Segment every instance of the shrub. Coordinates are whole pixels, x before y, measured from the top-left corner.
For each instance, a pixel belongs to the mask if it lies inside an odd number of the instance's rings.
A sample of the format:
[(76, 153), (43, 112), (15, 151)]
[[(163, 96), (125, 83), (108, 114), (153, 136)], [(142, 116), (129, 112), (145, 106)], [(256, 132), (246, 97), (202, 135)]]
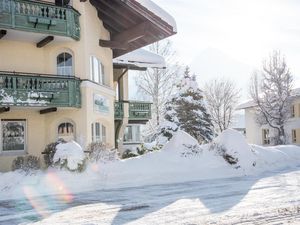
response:
[(61, 143), (65, 143), (67, 142), (62, 139), (60, 139), (56, 142), (54, 142), (47, 145), (44, 151), (44, 161), (47, 167), (49, 167), (53, 165), (53, 158), (56, 151), (56, 146)]
[(88, 159), (92, 162), (96, 162), (100, 161), (103, 162), (114, 161), (119, 159), (118, 153), (116, 149), (108, 149), (106, 145), (104, 143), (100, 142), (93, 142), (91, 143), (90, 143), (86, 150), (87, 151), (89, 152), (89, 156)]
[(210, 145), (210, 150), (216, 150), (217, 153), (222, 156), (225, 161), (231, 165), (233, 165), (237, 164), (239, 160), (237, 159), (239, 158), (237, 158), (232, 155), (228, 154), (227, 150), (224, 146), (214, 143)]
[(126, 159), (136, 157), (140, 155), (136, 154), (129, 149), (128, 149), (124, 151), (122, 155), (122, 159)]
[(18, 170), (25, 171), (23, 172), (29, 173), (29, 172), (38, 170), (41, 168), (40, 159), (41, 158), (32, 155), (29, 155), (25, 156), (20, 156), (13, 160), (12, 165), (12, 169), (13, 171)]
[(53, 158), (53, 162), (55, 166), (59, 166), (61, 169), (63, 168), (68, 170), (72, 172), (81, 172), (85, 170), (86, 166), (86, 156), (82, 148), (79, 144), (74, 141), (69, 141), (71, 142), (64, 143), (60, 143), (60, 144), (56, 146), (56, 151)]

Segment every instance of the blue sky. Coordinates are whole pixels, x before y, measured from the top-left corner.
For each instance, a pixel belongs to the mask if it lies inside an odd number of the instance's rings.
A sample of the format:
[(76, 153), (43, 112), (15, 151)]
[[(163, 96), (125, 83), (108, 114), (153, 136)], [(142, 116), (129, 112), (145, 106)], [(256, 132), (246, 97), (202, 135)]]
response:
[(191, 66), (193, 71), (199, 76), (200, 84), (208, 80), (215, 77), (225, 76), (237, 81), (237, 84), (245, 90), (252, 68), (260, 68), (262, 63), (262, 59), (268, 56), (273, 49), (280, 50), (286, 57), (287, 62), (295, 78), (297, 87), (300, 76), (300, 2), (296, 0), (196, 0), (152, 0), (167, 11), (176, 19), (178, 27), (178, 34), (171, 38), (179, 57), (180, 61)]

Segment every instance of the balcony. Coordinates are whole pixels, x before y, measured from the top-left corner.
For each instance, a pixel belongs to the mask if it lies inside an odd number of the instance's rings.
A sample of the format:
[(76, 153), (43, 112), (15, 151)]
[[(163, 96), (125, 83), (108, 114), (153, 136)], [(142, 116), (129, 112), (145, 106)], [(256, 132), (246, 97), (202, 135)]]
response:
[[(139, 123), (140, 121), (146, 122), (151, 119), (151, 105), (152, 103), (145, 102), (129, 101), (124, 101), (120, 102), (115, 102), (115, 120), (121, 120), (127, 115), (130, 122), (134, 123), (135, 122)], [(125, 109), (128, 108), (128, 113), (124, 113), (124, 109)], [(128, 105), (128, 107), (125, 106)]]
[(43, 2), (36, 2), (21, 0), (0, 0), (0, 28), (7, 29), (13, 29), (22, 31), (39, 33), (53, 35), (68, 37), (78, 40), (80, 39), (80, 29), (79, 18), (80, 14), (72, 8), (61, 7), (51, 4)]
[(80, 81), (77, 77), (66, 77), (54, 75), (32, 74), (27, 73), (9, 72), (4, 72), (0, 71), (0, 106), (25, 106), (52, 107), (73, 107), (80, 108), (81, 106)]

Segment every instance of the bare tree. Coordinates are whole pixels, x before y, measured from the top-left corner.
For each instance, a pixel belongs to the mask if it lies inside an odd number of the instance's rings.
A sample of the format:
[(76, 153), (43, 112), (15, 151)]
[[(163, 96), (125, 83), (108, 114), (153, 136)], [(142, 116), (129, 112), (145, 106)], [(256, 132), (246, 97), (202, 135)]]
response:
[(150, 128), (150, 133), (155, 132), (160, 123), (163, 118), (164, 109), (164, 105), (176, 86), (178, 80), (178, 76), (180, 69), (179, 64), (176, 59), (176, 54), (172, 47), (172, 43), (168, 40), (162, 40), (164, 41), (157, 42), (149, 46), (149, 50), (159, 55), (164, 57), (166, 61), (166, 69), (149, 68), (148, 71), (140, 72), (135, 81), (138, 88), (138, 92), (143, 95), (153, 103), (152, 110), (152, 119), (149, 124), (148, 128)]
[(252, 77), (250, 89), (250, 93), (253, 100), (257, 107), (256, 115), (258, 124), (262, 126), (263, 125), (267, 125), (272, 128), (276, 131), (273, 138), (273, 144), (285, 144), (286, 142), (285, 125), (290, 116), (291, 100), (291, 94), (293, 82), (293, 78), (286, 64), (285, 58), (281, 56), (280, 51), (273, 51), (268, 60), (264, 60), (263, 65), (263, 70), (260, 74), (260, 77), (258, 77), (258, 72), (255, 72)]
[(210, 113), (215, 129), (219, 132), (225, 130), (232, 124), (234, 111), (240, 97), (240, 90), (236, 87), (235, 83), (227, 79), (223, 78), (221, 79), (215, 79), (207, 82), (204, 87), (204, 96), (205, 96), (208, 108), (208, 112)]

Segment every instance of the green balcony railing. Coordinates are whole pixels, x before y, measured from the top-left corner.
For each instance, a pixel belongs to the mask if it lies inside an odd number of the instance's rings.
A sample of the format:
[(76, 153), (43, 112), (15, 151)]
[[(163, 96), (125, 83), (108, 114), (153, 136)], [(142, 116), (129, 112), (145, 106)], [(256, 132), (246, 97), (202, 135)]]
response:
[(123, 119), (124, 115), (124, 103), (122, 102), (115, 102), (115, 110), (114, 108), (115, 112), (115, 119), (119, 120)]
[(0, 72), (0, 106), (21, 106), (64, 107), (72, 107), (81, 108), (80, 79), (73, 77), (66, 77), (54, 75), (31, 74), (27, 73), (9, 72)]
[(0, 28), (21, 30), (24, 31), (42, 33), (52, 35), (56, 35), (70, 37), (76, 40), (80, 40), (80, 29), (79, 18), (80, 14), (72, 8), (61, 7), (53, 4), (42, 2), (37, 2), (22, 0), (0, 0)]
[(123, 119), (124, 115), (124, 104), (128, 104), (128, 110), (129, 110), (128, 114), (129, 120), (138, 120), (136, 121), (145, 120), (150, 120), (151, 118), (151, 107), (152, 103), (145, 102), (131, 101), (124, 101), (122, 102), (115, 102), (115, 119), (118, 120)]

